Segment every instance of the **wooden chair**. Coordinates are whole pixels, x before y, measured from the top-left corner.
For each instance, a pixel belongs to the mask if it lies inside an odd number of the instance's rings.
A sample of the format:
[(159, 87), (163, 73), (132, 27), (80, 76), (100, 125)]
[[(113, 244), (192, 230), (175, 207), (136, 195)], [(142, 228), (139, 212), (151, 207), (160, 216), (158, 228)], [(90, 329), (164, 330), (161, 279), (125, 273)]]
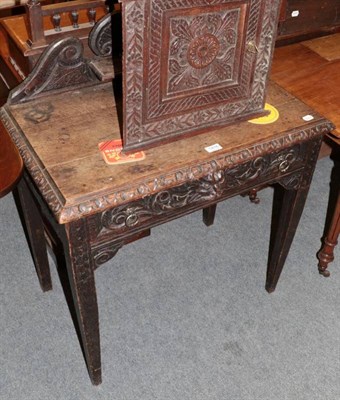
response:
[(328, 213), (328, 219), (330, 219), (330, 223), (326, 223), (322, 248), (318, 253), (319, 265), (319, 272), (325, 276), (329, 276), (331, 273), (327, 270), (328, 264), (334, 260), (334, 249), (337, 244), (340, 230), (340, 136), (334, 136), (334, 142), (336, 147), (334, 151), (334, 156), (335, 164), (332, 176), (330, 197)]
[(52, 41), (67, 36), (71, 36), (79, 38), (82, 42), (84, 46), (86, 56), (93, 55), (87, 44), (89, 34), (94, 25), (95, 21), (103, 17), (108, 12), (104, 0), (80, 0), (59, 2), (55, 1), (52, 3), (45, 4), (35, 0), (29, 0), (26, 6), (26, 13), (21, 15), (9, 16), (0, 20), (0, 72), (6, 82), (8, 87), (12, 88), (19, 84), (31, 71), (44, 50)]

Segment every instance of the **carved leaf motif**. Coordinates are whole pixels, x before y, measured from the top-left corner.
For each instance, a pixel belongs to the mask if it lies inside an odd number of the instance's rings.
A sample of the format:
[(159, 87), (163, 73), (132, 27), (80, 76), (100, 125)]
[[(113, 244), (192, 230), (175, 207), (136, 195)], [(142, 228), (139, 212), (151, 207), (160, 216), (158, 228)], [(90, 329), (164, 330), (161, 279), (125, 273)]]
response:
[(231, 77), (231, 69), (230, 65), (226, 65), (218, 60), (212, 65), (213, 73), (218, 79), (219, 80), (223, 80), (230, 79)]
[(183, 69), (176, 60), (172, 59), (169, 64), (169, 69), (172, 74), (177, 74), (181, 72), (182, 72)]
[(187, 40), (191, 40), (192, 37), (191, 34), (189, 25), (185, 20), (181, 19), (182, 20), (175, 19), (177, 20), (172, 20), (171, 25), (173, 35), (179, 38), (182, 38)]
[(190, 24), (190, 30), (193, 38), (201, 36), (207, 33), (208, 33), (208, 28), (206, 24), (205, 25), (205, 20), (203, 16), (198, 16), (194, 18)]
[(239, 16), (239, 12), (240, 11), (236, 10), (227, 15), (226, 18), (224, 18), (220, 26), (216, 32), (217, 35), (223, 35), (223, 33), (222, 32), (231, 28), (235, 28), (234, 27), (237, 23), (237, 21)]
[(170, 55), (172, 56), (176, 56), (174, 55), (178, 54), (179, 49), (183, 47), (184, 43), (184, 40), (181, 38), (176, 38), (172, 43), (170, 47)]

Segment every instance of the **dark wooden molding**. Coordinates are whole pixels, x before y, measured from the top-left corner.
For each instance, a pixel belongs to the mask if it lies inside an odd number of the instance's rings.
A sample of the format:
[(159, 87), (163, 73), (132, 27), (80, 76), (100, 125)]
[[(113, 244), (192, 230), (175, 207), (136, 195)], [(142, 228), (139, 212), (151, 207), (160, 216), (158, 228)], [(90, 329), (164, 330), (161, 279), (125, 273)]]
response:
[(112, 15), (108, 14), (100, 19), (95, 25), (91, 31), (89, 35), (89, 46), (95, 55), (100, 56), (110, 56), (112, 53), (112, 32), (111, 23)]
[(83, 45), (79, 39), (70, 37), (54, 41), (44, 52), (36, 65), (28, 77), (21, 84), (11, 91), (8, 100), (8, 104), (14, 104), (26, 102), (49, 93), (64, 90), (69, 90), (73, 88), (78, 88), (98, 83), (99, 81), (89, 65), (89, 61), (83, 57)]

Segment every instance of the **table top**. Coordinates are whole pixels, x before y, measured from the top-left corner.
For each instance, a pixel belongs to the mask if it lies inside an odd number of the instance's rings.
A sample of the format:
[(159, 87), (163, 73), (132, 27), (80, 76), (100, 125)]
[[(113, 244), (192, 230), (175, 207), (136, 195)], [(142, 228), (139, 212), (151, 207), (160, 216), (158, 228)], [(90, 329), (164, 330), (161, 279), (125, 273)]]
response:
[(271, 72), (271, 78), (285, 89), (331, 120), (335, 124), (336, 130), (332, 133), (336, 136), (335, 140), (339, 142), (340, 132), (340, 63), (340, 33), (332, 35), (326, 36), (287, 46), (281, 47), (276, 49), (274, 55)]
[[(145, 151), (145, 160), (119, 165), (109, 165), (105, 163), (98, 148), (99, 143), (107, 140), (121, 138), (111, 83), (92, 87), (33, 100), (27, 103), (5, 106), (0, 112), (0, 117), (13, 138), (23, 157), (26, 167), (58, 221), (63, 223), (141, 198), (147, 195), (194, 180), (198, 179), (222, 168), (228, 168), (275, 150), (287, 147), (293, 143), (306, 140), (315, 135), (320, 134), (320, 130), (328, 131), (332, 127), (330, 123), (303, 103), (274, 84), (269, 84), (267, 101), (278, 109), (280, 117), (276, 122), (266, 125), (256, 125), (249, 122), (242, 122)], [(221, 146), (221, 150), (211, 153), (204, 149), (217, 143)], [(313, 119), (305, 122), (302, 117), (312, 115)]]

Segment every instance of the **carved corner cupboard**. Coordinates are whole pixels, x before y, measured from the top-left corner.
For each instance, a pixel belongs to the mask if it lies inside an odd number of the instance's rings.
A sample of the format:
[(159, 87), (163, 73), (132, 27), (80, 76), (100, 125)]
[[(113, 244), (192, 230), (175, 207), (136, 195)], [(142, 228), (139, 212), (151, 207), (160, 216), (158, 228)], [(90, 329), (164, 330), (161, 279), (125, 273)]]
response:
[(276, 33), (280, 0), (122, 0), (123, 34), (123, 134), (124, 150), (129, 151), (153, 146), (217, 127), (222, 126), (263, 113), (266, 84)]
[[(126, 244), (149, 235), (151, 228), (203, 208), (204, 224), (212, 224), (217, 203), (239, 194), (249, 193), (268, 185), (274, 185), (273, 220), (265, 290), (272, 293), (275, 289), (302, 213), (323, 135), (333, 128), (332, 124), (307, 106), (274, 84), (268, 86), (268, 101), (276, 107), (280, 114), (279, 120), (270, 125), (257, 125), (245, 121), (148, 149), (143, 160), (126, 164), (106, 165), (97, 147), (100, 142), (120, 138), (119, 105), (122, 100), (114, 97), (111, 83), (101, 83), (91, 68), (91, 61), (83, 57), (81, 42), (76, 38), (67, 38), (53, 44), (45, 53), (28, 79), (12, 92), (8, 102), (0, 111), (0, 123), (13, 139), (24, 161), (25, 173), (18, 187), (20, 200), (34, 261), (42, 289), (46, 291), (53, 288), (44, 238), (63, 256), (72, 295), (89, 375), (94, 384), (99, 384), (102, 380), (98, 308), (95, 281), (95, 270), (110, 259)], [(218, 144), (216, 152), (207, 152), (206, 147)], [(307, 122), (301, 118), (313, 114), (313, 119)]]

